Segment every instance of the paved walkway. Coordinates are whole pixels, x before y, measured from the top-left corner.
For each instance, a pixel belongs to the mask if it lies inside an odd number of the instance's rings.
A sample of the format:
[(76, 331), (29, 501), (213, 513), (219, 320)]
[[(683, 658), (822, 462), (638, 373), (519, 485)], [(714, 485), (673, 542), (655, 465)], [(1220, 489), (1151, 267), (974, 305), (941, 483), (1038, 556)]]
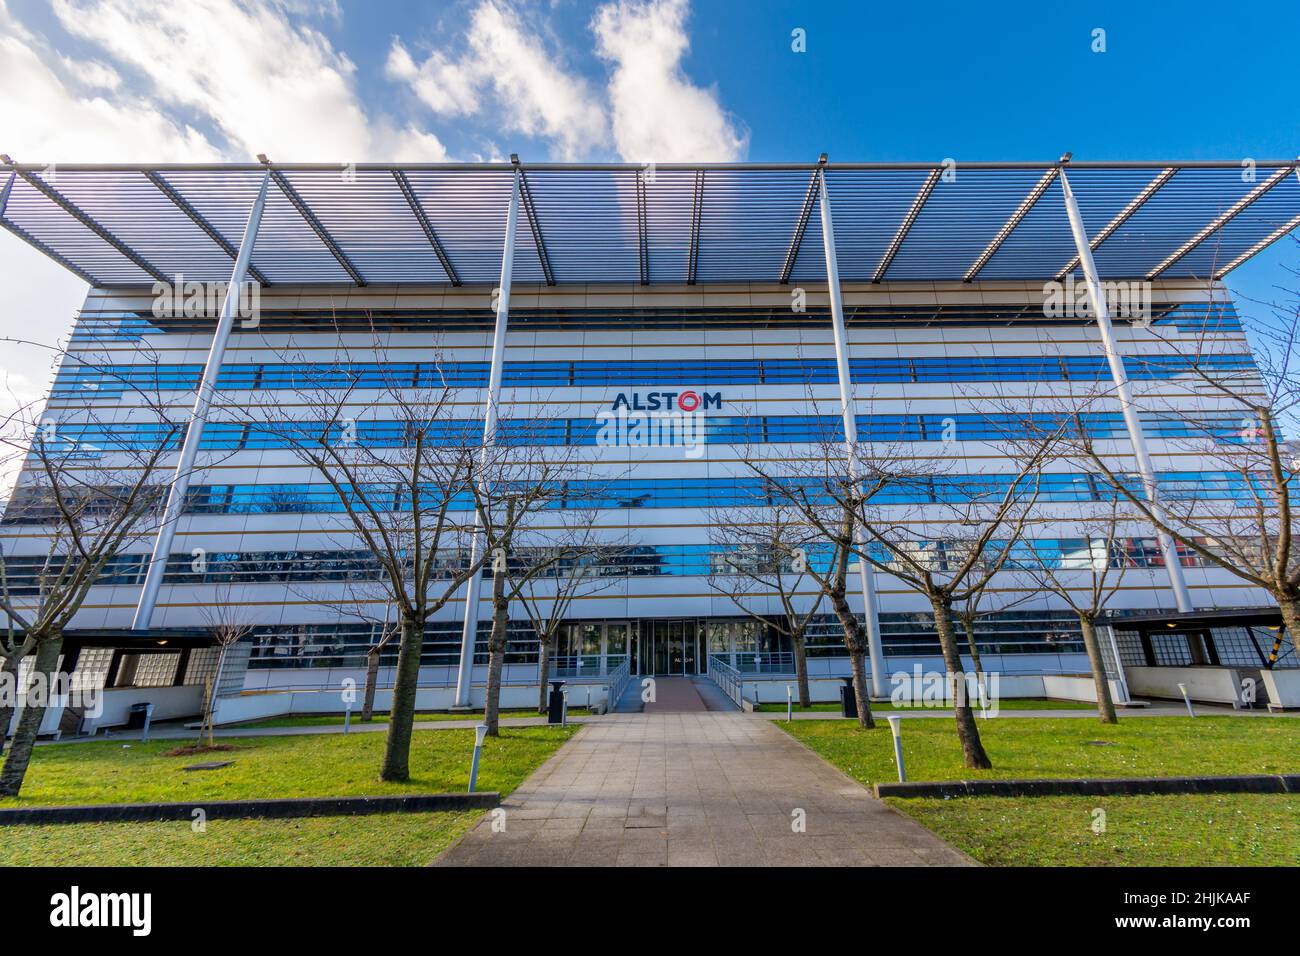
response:
[[(768, 722), (739, 713), (697, 712), (672, 714), (612, 715), (588, 724), (503, 803), (505, 829), (494, 833), (492, 813), (439, 859), (437, 865), (733, 865), (972, 865), (970, 860), (922, 826), (872, 797), (866, 790)], [(806, 832), (795, 832), (793, 824), (802, 815)]]

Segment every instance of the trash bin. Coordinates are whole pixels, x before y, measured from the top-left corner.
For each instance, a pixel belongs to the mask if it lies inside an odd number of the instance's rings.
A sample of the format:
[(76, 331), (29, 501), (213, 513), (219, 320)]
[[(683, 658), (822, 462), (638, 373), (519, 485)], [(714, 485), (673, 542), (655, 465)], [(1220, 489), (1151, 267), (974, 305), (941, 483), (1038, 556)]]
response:
[(843, 685), (841, 689), (841, 713), (844, 718), (858, 718), (858, 711), (855, 693), (853, 685), (853, 680), (850, 676), (843, 679)]
[(551, 680), (551, 692), (548, 697), (548, 724), (562, 724), (564, 717), (564, 695), (562, 689), (566, 681), (558, 680)]
[(151, 708), (150, 703), (137, 703), (130, 706), (128, 713), (128, 720), (125, 728), (130, 730), (143, 729), (147, 724)]

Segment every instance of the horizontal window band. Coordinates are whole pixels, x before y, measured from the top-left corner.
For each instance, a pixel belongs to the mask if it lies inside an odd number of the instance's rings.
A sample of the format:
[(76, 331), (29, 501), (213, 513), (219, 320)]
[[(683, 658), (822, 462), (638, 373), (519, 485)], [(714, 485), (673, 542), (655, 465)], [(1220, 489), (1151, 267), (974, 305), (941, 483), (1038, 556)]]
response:
[[(597, 387), (627, 389), (658, 387), (720, 388), (729, 385), (794, 385), (837, 384), (835, 360), (825, 359), (579, 361), (569, 362), (507, 362), (504, 366), (502, 387)], [(486, 388), (489, 366), (487, 362), (406, 363), (224, 364), (217, 378), (217, 389), (250, 391), (368, 389), (384, 390)], [(948, 358), (850, 359), (850, 374), (854, 384), (882, 384), (1041, 381), (1110, 381), (1110, 369), (1104, 356), (1002, 356)], [(126, 391), (192, 391), (198, 387), (201, 365), (64, 365), (55, 379), (53, 395), (118, 395)], [(1248, 352), (1199, 356), (1176, 355), (1124, 356), (1129, 376), (1136, 380), (1170, 379), (1200, 371), (1209, 374), (1257, 374), (1254, 359)]]

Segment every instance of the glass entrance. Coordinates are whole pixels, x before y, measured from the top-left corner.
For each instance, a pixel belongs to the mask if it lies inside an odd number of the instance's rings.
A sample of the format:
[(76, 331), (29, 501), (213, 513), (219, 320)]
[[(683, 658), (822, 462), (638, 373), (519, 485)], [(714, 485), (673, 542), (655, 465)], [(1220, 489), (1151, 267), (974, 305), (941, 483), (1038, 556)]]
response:
[(678, 675), (693, 675), (701, 672), (698, 649), (699, 631), (697, 620), (653, 620), (641, 622), (639, 643), (639, 660), (641, 674)]

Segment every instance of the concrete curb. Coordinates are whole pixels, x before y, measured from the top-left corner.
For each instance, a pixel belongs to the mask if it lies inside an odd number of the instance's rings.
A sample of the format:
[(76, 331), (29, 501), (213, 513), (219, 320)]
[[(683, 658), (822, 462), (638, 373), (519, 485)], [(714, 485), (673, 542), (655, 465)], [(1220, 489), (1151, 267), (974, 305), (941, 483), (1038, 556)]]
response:
[(85, 823), (100, 822), (147, 822), (193, 820), (196, 811), (201, 811), (206, 819), (237, 819), (369, 815), (383, 813), (412, 813), (495, 808), (500, 802), (499, 792), (477, 792), (378, 796), (261, 799), (173, 803), (113, 804), (57, 806), (0, 809), (0, 825)]
[(969, 796), (1050, 796), (1091, 795), (1104, 796), (1231, 793), (1300, 793), (1300, 774), (1267, 775), (1129, 778), (981, 780), (936, 782), (877, 783), (872, 786), (876, 797), (922, 798), (943, 798)]

